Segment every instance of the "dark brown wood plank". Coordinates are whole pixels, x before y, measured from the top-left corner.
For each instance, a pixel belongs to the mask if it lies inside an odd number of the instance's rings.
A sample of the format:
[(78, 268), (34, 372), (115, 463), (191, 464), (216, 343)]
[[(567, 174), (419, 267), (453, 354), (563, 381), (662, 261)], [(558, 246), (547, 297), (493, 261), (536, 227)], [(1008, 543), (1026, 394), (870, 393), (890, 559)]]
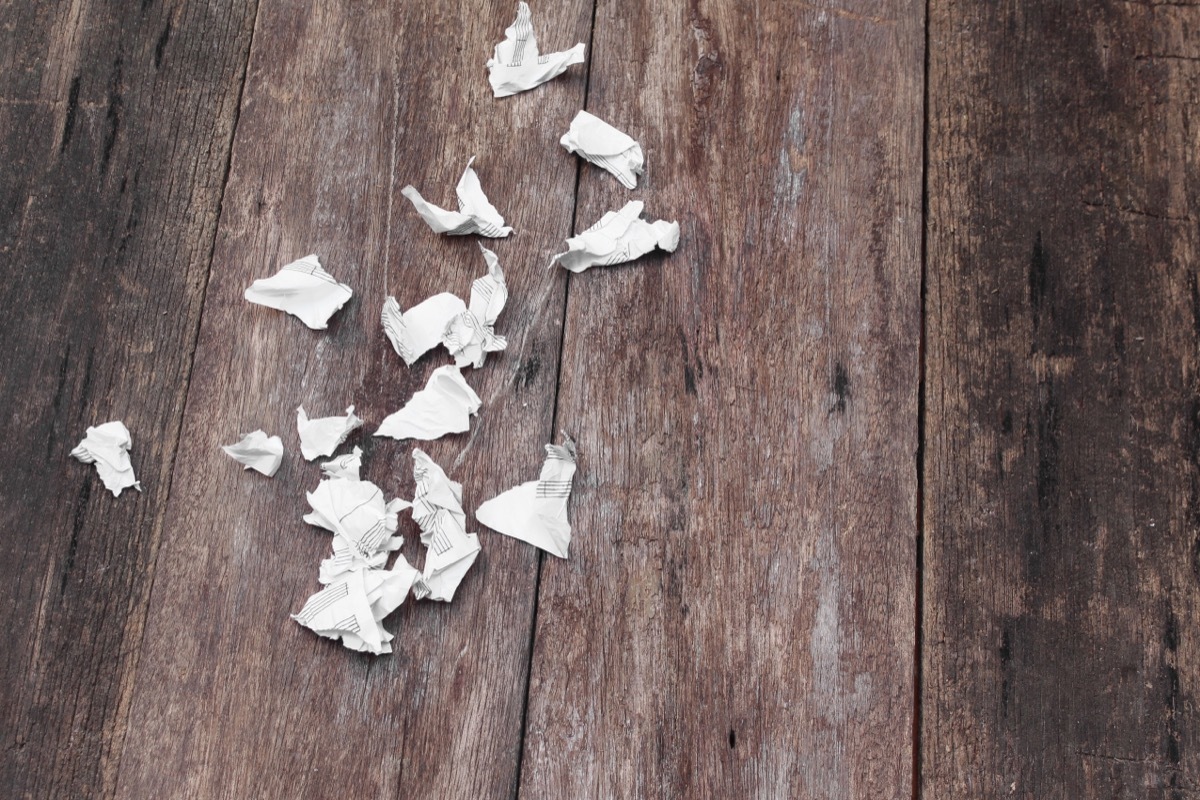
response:
[[(566, 278), (545, 268), (545, 251), (569, 233), (577, 167), (556, 140), (583, 99), (584, 73), (579, 67), (530, 95), (492, 99), (483, 64), (515, 13), (515, 4), (366, 2), (335, 6), (296, 1), (264, 4), (259, 16), (184, 425), (173, 499), (168, 514), (119, 792), (124, 797), (505, 797), (515, 793), (523, 698), (535, 594), (536, 552), (523, 543), (483, 532), (483, 553), (451, 605), (406, 603), (387, 623), (397, 635), (395, 656), (376, 658), (352, 653), (301, 628), (288, 618), (317, 587), (317, 566), (329, 549), (329, 536), (300, 521), (321, 472), (299, 454), (294, 408), (326, 416), (355, 402), (369, 429), (350, 441), (366, 449), (364, 475), (399, 497), (413, 493), (411, 445), (369, 436), (385, 415), (399, 408), (447, 357), (432, 354), (409, 371), (391, 350), (378, 323), (381, 303), (392, 292), (405, 308), (438, 291), (466, 293), (485, 267), (473, 237), (435, 237), (399, 192), (410, 181), (435, 202), (452, 205), (453, 187), (472, 153), (485, 190), (519, 232), (510, 240), (490, 241), (507, 273), (511, 297), (497, 330), (509, 337), (509, 350), (466, 375), (485, 403), (470, 433), (423, 447), (464, 485), (466, 509), (536, 473), (550, 434)], [(324, 332), (308, 331), (295, 318), (246, 303), (241, 294), (250, 282), (311, 251), (357, 295)], [(243, 472), (217, 448), (258, 427), (283, 435), (289, 453), (274, 481)], [(558, 49), (588, 38), (591, 3), (580, 1), (536, 7), (534, 21), (545, 50)], [(416, 526), (402, 514), (410, 561), (422, 560)]]
[(642, 140), (649, 162), (644, 186), (631, 194), (593, 167), (583, 170), (577, 229), (631, 198), (645, 199), (650, 215), (680, 219), (683, 243), (673, 256), (571, 277), (557, 425), (578, 435), (581, 459), (572, 509), (575, 532), (569, 561), (546, 557), (542, 569), (521, 797), (901, 797), (911, 792), (914, 629), (923, 33), (921, 3), (650, 2), (636, 6), (601, 0), (597, 15), (588, 109)]
[(1195, 116), (1200, 90), (1200, 6), (1133, 2), (999, 3), (932, 1), (930, 27), (925, 648), (922, 757), (924, 798), (1183, 798), (1200, 793), (1200, 725), (1195, 711), (1200, 678), (1196, 629), (1200, 600), (1200, 407), (1197, 400), (1200, 293), (1197, 289), (1197, 202), (1200, 191)]
[[(174, 457), (252, 26), (253, 2), (72, 3), (7, 3), (0, 6), (0, 267), (5, 277), (0, 288), (0, 404), (6, 409), (0, 428), (7, 466), (0, 484), (0, 620), (5, 636), (0, 652), (0, 784), (6, 797), (105, 797), (113, 793)], [(108, 494), (92, 468), (68, 458), (88, 427), (123, 418), (134, 437), (133, 461), (146, 493)]]

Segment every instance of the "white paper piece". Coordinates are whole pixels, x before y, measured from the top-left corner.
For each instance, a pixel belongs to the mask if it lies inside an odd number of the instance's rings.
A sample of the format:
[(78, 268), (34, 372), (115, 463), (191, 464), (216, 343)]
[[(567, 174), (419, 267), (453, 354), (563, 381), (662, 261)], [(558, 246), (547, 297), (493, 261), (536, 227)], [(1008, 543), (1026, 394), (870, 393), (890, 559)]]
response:
[(320, 456), (329, 456), (342, 444), (352, 431), (363, 425), (363, 421), (354, 415), (354, 406), (350, 405), (346, 410), (346, 416), (337, 416), (314, 419), (310, 420), (302, 405), (297, 410), (297, 427), (301, 443), (302, 453), (305, 459), (311, 461)]
[(677, 247), (679, 239), (679, 223), (660, 220), (651, 223), (640, 219), (644, 204), (639, 201), (630, 201), (619, 211), (606, 213), (600, 221), (582, 233), (567, 240), (568, 250), (553, 257), (550, 266), (557, 264), (570, 271), (579, 273), (593, 266), (608, 266), (634, 260), (658, 248), (672, 253)]
[(307, 523), (333, 532), (333, 554), (321, 563), (318, 580), (328, 584), (347, 571), (364, 567), (378, 568), (385, 564), (389, 553), (401, 548), (403, 538), (396, 535), (399, 512), (412, 505), (398, 498), (385, 503), (382, 489), (370, 482), (342, 478), (322, 480), (317, 489), (306, 496), (313, 510), (302, 519)]
[(284, 449), (280, 436), (268, 436), (263, 430), (258, 430), (245, 435), (238, 443), (221, 447), (224, 452), (247, 469), (253, 469), (269, 477), (273, 477), (281, 465)]
[(308, 327), (315, 330), (326, 329), (329, 318), (351, 298), (352, 294), (350, 287), (339, 282), (322, 269), (317, 255), (313, 254), (286, 265), (275, 276), (257, 280), (244, 292), (245, 300), (297, 316)]
[(360, 481), (360, 472), (362, 461), (362, 449), (356, 446), (350, 454), (345, 454), (330, 461), (321, 463), (322, 474), (329, 479), (342, 479)]
[(95, 464), (100, 477), (106, 488), (112, 492), (114, 496), (119, 496), (124, 489), (132, 487), (141, 492), (142, 488), (134, 473), (128, 452), (132, 446), (131, 435), (122, 421), (111, 421), (101, 425), (88, 427), (85, 437), (69, 455), (86, 464)]
[(531, 20), (531, 13), (528, 4), (520, 1), (515, 22), (505, 30), (505, 39), (495, 46), (493, 57), (488, 60), (489, 78), (495, 97), (506, 97), (534, 88), (560, 75), (569, 67), (585, 61), (585, 44), (579, 43), (567, 51), (540, 55)]
[(426, 558), (422, 575), (414, 584), (413, 591), (417, 598), (447, 602), (451, 601), (460, 582), (479, 554), (480, 548), (477, 535), (465, 533), (466, 516), (461, 506), (462, 487), (448, 478), (440, 467), (420, 449), (414, 449), (413, 453), (416, 490), (412, 508), (413, 517), (421, 530), (421, 541), (426, 547)]
[(344, 646), (353, 650), (379, 655), (392, 652), (391, 643), (394, 637), (383, 628), (382, 620), (403, 603), (419, 574), (402, 555), (398, 557), (391, 570), (361, 568), (344, 573), (323, 589), (310, 597), (300, 612), (291, 618), (322, 636), (336, 640), (340, 638)]
[(567, 558), (571, 535), (571, 529), (567, 516), (567, 504), (576, 467), (576, 447), (568, 436), (561, 446), (545, 445), (546, 457), (538, 480), (524, 483), (483, 503), (476, 512), (476, 517), (481, 523), (498, 532), (527, 542), (561, 558)]
[(402, 439), (433, 440), (447, 434), (460, 433), (469, 430), (470, 416), (476, 414), (481, 406), (481, 400), (466, 382), (457, 366), (446, 365), (435, 370), (423, 390), (417, 392), (403, 408), (387, 417), (374, 435)]
[(637, 177), (643, 173), (644, 155), (640, 144), (626, 134), (586, 111), (580, 110), (572, 121), (568, 133), (562, 136), (560, 143), (563, 147), (611, 173), (628, 189), (636, 189)]
[(449, 293), (440, 293), (420, 303), (403, 313), (394, 297), (389, 296), (385, 302), (382, 313), (382, 324), (388, 338), (398, 355), (410, 366), (426, 352), (441, 343), (443, 335), (450, 320), (467, 310), (466, 304), (456, 295)]
[(413, 186), (409, 185), (402, 189), (402, 195), (408, 198), (422, 218), (435, 232), (450, 235), (478, 234), (489, 238), (502, 238), (511, 235), (513, 228), (505, 226), (503, 217), (489, 201), (482, 189), (478, 176), (472, 167), (474, 158), (472, 156), (456, 188), (459, 207), (459, 212), (450, 211), (427, 202)]
[(443, 343), (454, 358), (456, 366), (461, 367), (469, 365), (478, 368), (484, 365), (487, 353), (504, 350), (507, 346), (506, 338), (494, 333), (495, 322), (506, 304), (508, 293), (503, 272), (495, 253), (481, 246), (481, 250), (488, 267), (488, 274), (474, 281), (472, 285), (470, 305), (467, 309), (450, 320), (444, 332)]

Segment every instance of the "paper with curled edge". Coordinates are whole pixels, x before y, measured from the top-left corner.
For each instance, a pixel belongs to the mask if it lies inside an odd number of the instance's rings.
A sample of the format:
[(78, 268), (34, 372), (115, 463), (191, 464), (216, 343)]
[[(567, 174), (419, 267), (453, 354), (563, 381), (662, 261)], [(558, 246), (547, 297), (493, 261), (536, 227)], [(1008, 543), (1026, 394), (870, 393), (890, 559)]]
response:
[(401, 194), (409, 200), (422, 218), (435, 232), (450, 235), (478, 234), (489, 238), (502, 238), (511, 235), (513, 228), (505, 226), (504, 218), (489, 201), (482, 189), (478, 176), (471, 166), (476, 158), (472, 156), (456, 188), (459, 212), (449, 211), (426, 201), (411, 184), (403, 188)]
[(619, 211), (606, 213), (596, 224), (582, 233), (567, 240), (568, 250), (553, 257), (550, 266), (557, 264), (572, 272), (579, 273), (593, 266), (608, 266), (634, 260), (658, 248), (671, 253), (679, 246), (679, 223), (658, 220), (653, 223), (640, 219), (644, 204), (639, 201), (630, 201)]
[(346, 415), (320, 418), (310, 420), (302, 405), (297, 410), (297, 428), (301, 444), (302, 453), (305, 459), (311, 461), (318, 457), (331, 455), (342, 444), (352, 431), (362, 426), (363, 421), (353, 414), (355, 406), (351, 405), (346, 410)]
[(345, 454), (330, 461), (321, 463), (322, 474), (329, 479), (360, 480), (360, 472), (362, 461), (362, 448), (355, 446), (351, 454)]
[(222, 446), (222, 450), (246, 469), (253, 469), (269, 477), (273, 477), (280, 467), (284, 451), (280, 436), (269, 436), (260, 429), (245, 435), (240, 441), (232, 445)]
[(488, 273), (472, 283), (470, 304), (467, 309), (451, 319), (448, 323), (443, 336), (443, 343), (454, 358), (456, 366), (461, 367), (468, 365), (478, 368), (484, 365), (487, 353), (501, 351), (507, 347), (507, 339), (494, 333), (494, 326), (507, 301), (508, 293), (503, 271), (495, 253), (481, 246), (481, 250), (488, 267)]
[(413, 450), (416, 491), (412, 507), (412, 515), (421, 530), (421, 540), (427, 549), (423, 573), (414, 584), (413, 591), (416, 598), (447, 602), (451, 601), (459, 584), (478, 556), (480, 549), (477, 535), (465, 533), (466, 516), (461, 506), (462, 485), (450, 480), (441, 468), (429, 456), (419, 449)]
[(475, 513), (479, 522), (498, 532), (529, 543), (561, 558), (567, 558), (571, 535), (571, 528), (567, 516), (567, 505), (576, 468), (576, 449), (573, 441), (567, 436), (561, 446), (550, 444), (545, 445), (546, 456), (538, 480), (524, 483), (483, 503)]
[(396, 298), (389, 296), (385, 301), (381, 319), (386, 334), (397, 354), (410, 366), (429, 350), (441, 343), (449, 321), (468, 309), (466, 304), (454, 294), (446, 292), (431, 297), (402, 313)]
[(585, 44), (579, 43), (567, 51), (541, 55), (534, 35), (529, 6), (524, 2), (520, 2), (515, 20), (505, 31), (505, 39), (495, 46), (493, 57), (487, 61), (489, 80), (495, 97), (506, 97), (534, 88), (560, 75), (568, 68), (585, 60)]
[(361, 568), (344, 573), (326, 587), (309, 598), (300, 612), (292, 616), (295, 621), (324, 637), (341, 640), (343, 645), (352, 650), (380, 655), (392, 652), (391, 643), (394, 637), (383, 628), (382, 621), (404, 602), (419, 574), (403, 556), (399, 556), (390, 570)]
[(466, 382), (457, 366), (446, 365), (433, 372), (424, 389), (416, 393), (403, 408), (384, 419), (374, 435), (402, 439), (433, 440), (447, 434), (460, 433), (469, 430), (470, 416), (476, 414), (481, 406), (481, 400)]
[(560, 143), (563, 147), (611, 173), (628, 189), (636, 189), (637, 176), (642, 174), (644, 166), (644, 155), (640, 144), (626, 134), (588, 112), (580, 110), (572, 121), (568, 133), (562, 136)]
[(85, 437), (69, 455), (86, 464), (94, 464), (104, 485), (115, 496), (119, 496), (124, 489), (131, 487), (142, 492), (141, 483), (136, 479), (129, 455), (132, 444), (131, 435), (122, 421), (111, 421), (101, 425), (88, 427)]
[(269, 278), (256, 280), (244, 293), (245, 300), (271, 308), (284, 311), (297, 317), (309, 328), (317, 330), (326, 329), (329, 318), (351, 298), (352, 294), (350, 287), (337, 281), (321, 267), (318, 255), (312, 254), (302, 259), (287, 264), (275, 275)]

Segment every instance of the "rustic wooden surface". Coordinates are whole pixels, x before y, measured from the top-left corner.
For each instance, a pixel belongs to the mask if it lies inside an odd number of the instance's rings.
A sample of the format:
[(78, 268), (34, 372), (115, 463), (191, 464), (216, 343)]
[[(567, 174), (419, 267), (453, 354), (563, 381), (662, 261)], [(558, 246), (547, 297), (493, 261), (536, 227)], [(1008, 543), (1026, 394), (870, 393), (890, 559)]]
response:
[[(676, 0), (533, 3), (543, 51), (588, 42), (590, 60), (531, 94), (493, 100), (482, 65), (514, 15), (509, 3), (94, 2), (0, 5), (1, 394), (10, 467), (0, 485), (0, 613), (9, 639), (0, 651), (0, 797), (65, 797), (1179, 797), (1198, 795), (1195, 620), (1200, 609), (1200, 401), (1196, 401), (1200, 298), (1195, 275), (1200, 9), (1179, 3), (1002, 4), (937, 0), (926, 3)], [(483, 552), (452, 605), (406, 603), (389, 621), (398, 652), (380, 659), (350, 653), (288, 620), (313, 590), (329, 537), (299, 521), (320, 470), (299, 456), (293, 408), (327, 416), (354, 402), (364, 419), (365, 476), (399, 497), (412, 493), (411, 445), (369, 436), (446, 358), (432, 353), (410, 370), (390, 350), (377, 320), (384, 295), (408, 306), (439, 290), (465, 294), (484, 266), (473, 240), (434, 237), (399, 192), (409, 182), (443, 206), (471, 154), (486, 190), (518, 233), (494, 242), (512, 293), (499, 327), (510, 348), (468, 377), (485, 402), (472, 432), (424, 447), (464, 486), (466, 509), (537, 473), (544, 443), (565, 430), (580, 442), (569, 561), (481, 529)], [(678, 253), (574, 277), (544, 266), (564, 238), (631, 198), (683, 227)], [(322, 333), (241, 298), (248, 283), (311, 251), (357, 294)], [(581, 106), (627, 130), (647, 148), (647, 175), (633, 193), (556, 145)], [(91, 423), (126, 420), (145, 493), (112, 498), (69, 453)], [(282, 435), (290, 452), (275, 480), (241, 471), (217, 449), (257, 427)], [(421, 560), (415, 525), (402, 516), (409, 559)]]
[(1197, 104), (1200, 99), (1200, 6), (1112, 2), (1000, 4), (933, 1), (930, 8), (925, 508), (923, 730), (923, 797), (1184, 798), (1200, 793), (1197, 614), (1200, 609), (1200, 403), (1197, 399), (1200, 292), (1197, 288)]

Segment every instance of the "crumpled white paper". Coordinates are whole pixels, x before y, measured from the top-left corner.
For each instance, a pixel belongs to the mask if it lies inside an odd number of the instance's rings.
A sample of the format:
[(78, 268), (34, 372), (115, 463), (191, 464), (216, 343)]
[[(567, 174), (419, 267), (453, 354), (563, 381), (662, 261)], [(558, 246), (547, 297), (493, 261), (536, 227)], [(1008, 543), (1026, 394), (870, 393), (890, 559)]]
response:
[(362, 463), (362, 448), (355, 446), (351, 454), (345, 454), (330, 461), (321, 463), (322, 474), (329, 479), (335, 479), (360, 480), (360, 471)]
[(466, 304), (456, 295), (446, 292), (431, 297), (402, 313), (394, 297), (389, 296), (385, 302), (382, 313), (382, 324), (388, 338), (398, 355), (410, 366), (425, 353), (442, 342), (442, 338), (451, 319), (466, 311)]
[(484, 365), (487, 353), (504, 350), (507, 346), (506, 338), (494, 333), (495, 322), (506, 304), (508, 293), (503, 271), (495, 254), (486, 248), (480, 247), (488, 267), (488, 274), (475, 280), (472, 285), (470, 303), (467, 309), (451, 319), (447, 325), (443, 337), (443, 343), (454, 358), (456, 366), (461, 367), (468, 365), (478, 368)]
[(441, 468), (429, 456), (419, 449), (414, 449), (413, 453), (416, 490), (411, 513), (421, 530), (421, 540), (427, 549), (423, 573), (413, 586), (414, 595), (419, 599), (428, 599), (447, 602), (451, 601), (460, 582), (479, 554), (480, 548), (477, 535), (465, 531), (466, 516), (461, 506), (462, 485), (450, 480)]
[(567, 436), (561, 446), (550, 444), (545, 445), (546, 456), (538, 480), (524, 483), (483, 503), (476, 512), (476, 517), (481, 523), (498, 532), (529, 543), (561, 558), (567, 558), (571, 535), (571, 528), (567, 516), (567, 504), (576, 467), (576, 449), (573, 441)]
[(608, 266), (634, 260), (658, 248), (671, 253), (677, 248), (679, 240), (679, 227), (677, 222), (656, 221), (652, 223), (640, 219), (644, 204), (640, 201), (630, 201), (619, 211), (606, 213), (599, 222), (577, 236), (567, 239), (568, 250), (553, 257), (549, 266), (557, 264), (572, 272), (579, 273), (593, 266)]
[(504, 218), (490, 202), (483, 191), (478, 177), (472, 166), (475, 157), (471, 157), (456, 189), (459, 207), (459, 212), (450, 211), (427, 202), (412, 185), (405, 186), (401, 192), (404, 197), (408, 198), (421, 217), (435, 232), (450, 235), (478, 234), (492, 238), (502, 238), (511, 235), (513, 228), (505, 226)]
[(563, 147), (611, 173), (628, 189), (636, 189), (637, 177), (643, 173), (644, 155), (640, 144), (626, 134), (588, 112), (580, 110), (572, 121), (568, 133), (562, 136), (560, 143)]
[(351, 298), (352, 294), (350, 287), (339, 282), (322, 269), (317, 254), (312, 254), (304, 258), (285, 265), (275, 276), (257, 280), (244, 292), (245, 300), (297, 316), (308, 327), (315, 330), (326, 329), (329, 318)]
[(392, 652), (391, 643), (394, 637), (383, 628), (382, 620), (403, 603), (419, 574), (403, 556), (398, 556), (391, 570), (359, 568), (341, 574), (325, 588), (311, 596), (299, 613), (292, 616), (296, 622), (327, 638), (338, 639), (349, 649), (378, 655)]
[(351, 405), (346, 410), (346, 416), (334, 416), (310, 420), (302, 405), (297, 410), (297, 427), (301, 443), (302, 453), (305, 459), (311, 461), (320, 456), (329, 456), (342, 444), (352, 431), (363, 425), (363, 421), (353, 414), (355, 406)]
[(322, 562), (319, 574), (321, 583), (330, 583), (344, 572), (362, 567), (380, 568), (385, 564), (389, 553), (402, 547), (402, 537), (396, 536), (399, 511), (410, 508), (412, 504), (397, 498), (385, 503), (382, 490), (370, 481), (340, 478), (322, 480), (316, 490), (307, 494), (312, 511), (303, 518), (307, 523), (333, 532), (333, 555)]
[(403, 408), (384, 419), (374, 436), (386, 436), (398, 439), (434, 440), (448, 434), (466, 432), (469, 428), (471, 415), (476, 414), (481, 406), (481, 400), (466, 382), (457, 366), (446, 365), (434, 371), (423, 390), (417, 392)]
[(141, 492), (142, 488), (134, 473), (128, 452), (132, 446), (131, 435), (122, 421), (111, 421), (101, 425), (88, 427), (85, 437), (69, 455), (86, 464), (95, 464), (100, 477), (106, 488), (112, 492), (114, 496), (119, 496), (124, 489), (132, 487)]
[(585, 44), (579, 43), (567, 51), (540, 55), (531, 20), (531, 13), (528, 4), (520, 1), (515, 21), (505, 31), (505, 39), (496, 45), (493, 57), (488, 60), (489, 78), (495, 97), (507, 97), (538, 86), (561, 74), (569, 67), (585, 61)]
[(261, 429), (245, 435), (238, 443), (221, 447), (224, 452), (247, 469), (253, 469), (269, 477), (274, 477), (281, 464), (284, 450), (281, 438), (277, 436), (269, 436)]

